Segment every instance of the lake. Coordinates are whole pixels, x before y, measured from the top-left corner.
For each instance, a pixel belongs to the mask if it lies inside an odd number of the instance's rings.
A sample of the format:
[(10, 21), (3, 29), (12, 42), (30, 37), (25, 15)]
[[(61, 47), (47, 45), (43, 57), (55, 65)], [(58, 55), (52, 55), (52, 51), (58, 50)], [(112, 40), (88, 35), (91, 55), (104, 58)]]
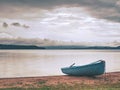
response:
[(64, 75), (61, 71), (61, 69), (59, 68), (69, 66), (74, 63), (76, 63), (76, 65), (82, 65), (90, 63), (95, 61), (100, 60), (102, 59), (106, 61), (106, 72), (115, 72), (120, 71), (120, 50), (0, 50), (0, 78), (4, 78), (9, 77), (7, 78), (14, 77), (25, 77), (42, 76), (47, 76), (60, 75)]

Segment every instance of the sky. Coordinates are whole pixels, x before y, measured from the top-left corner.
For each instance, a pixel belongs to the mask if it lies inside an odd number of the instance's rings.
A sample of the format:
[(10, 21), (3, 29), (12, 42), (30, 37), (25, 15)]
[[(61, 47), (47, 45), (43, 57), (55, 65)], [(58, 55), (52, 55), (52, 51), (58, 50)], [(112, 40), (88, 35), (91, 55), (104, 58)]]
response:
[(115, 46), (119, 46), (120, 44), (120, 0), (0, 0), (0, 44), (22, 44), (43, 45), (64, 45), (68, 44), (73, 45), (102, 45)]

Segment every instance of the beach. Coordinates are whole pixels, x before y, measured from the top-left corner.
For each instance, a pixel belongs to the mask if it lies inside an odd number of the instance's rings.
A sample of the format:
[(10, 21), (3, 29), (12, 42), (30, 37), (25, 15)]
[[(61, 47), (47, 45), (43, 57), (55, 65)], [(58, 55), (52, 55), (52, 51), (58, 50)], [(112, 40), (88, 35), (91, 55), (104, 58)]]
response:
[[(67, 90), (67, 88), (72, 87), (77, 87), (78, 89), (85, 86), (92, 87), (98, 87), (96, 86), (101, 87), (101, 86), (103, 87), (107, 87), (105, 86), (109, 87), (110, 86), (112, 88), (117, 88), (114, 90), (116, 90), (120, 89), (120, 72), (112, 72), (110, 73), (106, 73), (102, 75), (94, 77), (80, 76), (70, 76), (66, 75), (54, 76), (48, 76), (32, 77), (27, 77), (11, 78), (1, 78), (0, 81), (0, 88), (28, 88), (43, 88), (47, 87), (52, 88), (59, 87), (59, 90), (62, 90), (63, 87), (65, 89), (63, 90)], [(42, 90), (46, 90), (46, 89), (39, 89)], [(48, 89), (47, 90), (51, 90), (52, 89)], [(76, 88), (75, 90), (77, 90)]]

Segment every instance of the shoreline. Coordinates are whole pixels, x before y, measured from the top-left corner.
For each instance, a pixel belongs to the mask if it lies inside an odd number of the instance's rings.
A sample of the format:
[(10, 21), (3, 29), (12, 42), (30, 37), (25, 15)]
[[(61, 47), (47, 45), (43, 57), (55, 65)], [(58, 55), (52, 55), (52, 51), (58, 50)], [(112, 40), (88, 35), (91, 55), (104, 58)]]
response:
[[(109, 72), (111, 73), (106, 73), (102, 75), (94, 77), (80, 76), (70, 76), (66, 75), (54, 76), (48, 76), (32, 77), (24, 77), (8, 78), (0, 78), (0, 88), (15, 88), (13, 87), (22, 88), (31, 88), (31, 87), (35, 88), (39, 88), (45, 86), (56, 86), (60, 84), (65, 84), (71, 86), (73, 86), (77, 84), (81, 85), (85, 84), (84, 85), (94, 86), (99, 85), (97, 86), (102, 85), (111, 85), (116, 84), (120, 84), (120, 77), (120, 72)], [(119, 89), (120, 87), (120, 85), (119, 85)]]

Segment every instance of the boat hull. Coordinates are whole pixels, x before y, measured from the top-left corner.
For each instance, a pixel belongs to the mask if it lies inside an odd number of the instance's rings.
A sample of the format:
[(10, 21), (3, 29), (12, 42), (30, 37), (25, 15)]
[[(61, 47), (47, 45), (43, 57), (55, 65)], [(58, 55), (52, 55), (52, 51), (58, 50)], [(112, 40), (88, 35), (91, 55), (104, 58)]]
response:
[(105, 61), (98, 61), (87, 65), (81, 66), (76, 66), (61, 68), (61, 69), (64, 74), (72, 75), (77, 76), (94, 76), (103, 74), (105, 71)]

